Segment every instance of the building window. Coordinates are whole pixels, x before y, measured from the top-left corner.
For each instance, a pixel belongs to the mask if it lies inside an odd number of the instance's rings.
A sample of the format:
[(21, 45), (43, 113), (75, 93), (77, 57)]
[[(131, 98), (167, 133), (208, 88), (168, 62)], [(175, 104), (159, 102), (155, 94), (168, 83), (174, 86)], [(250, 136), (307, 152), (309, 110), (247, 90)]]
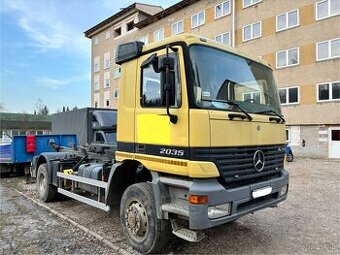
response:
[(276, 16), (276, 31), (280, 31), (298, 26), (299, 24), (299, 11), (297, 10), (292, 10), (294, 11), (287, 12)]
[(130, 31), (134, 29), (134, 21), (131, 21), (126, 24), (127, 28), (127, 31)]
[(93, 82), (93, 90), (99, 90), (99, 75), (96, 75), (92, 78), (94, 79)]
[(113, 93), (113, 97), (114, 99), (118, 99), (119, 97), (119, 89), (114, 89)]
[(104, 80), (104, 88), (106, 88), (110, 87), (110, 80), (111, 79), (107, 78), (105, 79)]
[(94, 58), (93, 69), (94, 72), (99, 72), (100, 68), (100, 57), (98, 56)]
[(122, 35), (122, 31), (121, 27), (117, 27), (119, 28), (114, 29), (114, 37), (118, 37), (118, 36)]
[(276, 68), (281, 68), (298, 65), (299, 63), (299, 48), (294, 48), (292, 49), (285, 50), (277, 52), (276, 53)]
[(335, 39), (322, 42), (316, 44), (316, 51), (317, 61), (340, 57), (340, 38)]
[(118, 67), (114, 69), (113, 72), (113, 77), (114, 79), (118, 79), (120, 76), (121, 72), (121, 68), (119, 67)]
[(96, 100), (94, 103), (94, 107), (97, 108), (98, 108), (98, 102)]
[(95, 93), (93, 94), (93, 98), (94, 106), (97, 107), (98, 107), (98, 103), (100, 99), (100, 94), (99, 93)]
[(111, 34), (110, 30), (107, 30), (105, 34), (105, 38), (108, 39), (110, 38)]
[(340, 1), (338, 0), (324, 0), (316, 3), (316, 20), (318, 20), (330, 17), (335, 16), (340, 14)]
[(110, 67), (111, 61), (110, 56), (110, 52), (106, 52), (105, 54), (104, 52), (104, 69), (109, 69)]
[(285, 88), (279, 89), (279, 95), (281, 104), (285, 105), (288, 104), (295, 104), (299, 103), (299, 87), (287, 87), (289, 88)]
[(99, 41), (98, 35), (97, 37), (96, 35), (93, 39), (93, 43), (94, 45), (98, 45)]
[(337, 82), (331, 82), (321, 83), (317, 85), (317, 101), (325, 101), (340, 100), (340, 81), (335, 81)]
[(148, 44), (148, 35), (145, 36), (138, 39), (138, 41), (140, 41), (144, 43), (145, 45)]
[(191, 17), (191, 28), (194, 28), (204, 24), (205, 22), (205, 12), (200, 12), (196, 14)]
[(243, 93), (243, 101), (253, 102), (254, 103), (261, 104), (261, 96), (260, 92), (250, 92), (246, 93)]
[(243, 0), (243, 8), (245, 8), (256, 4), (262, 1), (263, 0)]
[(246, 41), (254, 39), (261, 37), (261, 22), (255, 22), (257, 23), (250, 24), (243, 27), (243, 41)]
[(155, 41), (159, 41), (163, 39), (164, 39), (164, 30), (163, 28), (154, 32), (154, 41), (157, 42)]
[(104, 88), (106, 88), (110, 87), (110, 72), (108, 71), (109, 72), (105, 72), (104, 75)]
[(183, 31), (183, 21), (179, 21), (173, 24), (172, 25), (172, 35), (176, 35), (182, 33)]
[(228, 1), (230, 0), (226, 1), (215, 6), (215, 19), (218, 19), (219, 18), (230, 14), (230, 1)]
[(104, 107), (109, 107), (110, 105), (110, 91), (104, 91)]
[(230, 32), (227, 32), (216, 36), (215, 39), (218, 42), (228, 45), (230, 45)]

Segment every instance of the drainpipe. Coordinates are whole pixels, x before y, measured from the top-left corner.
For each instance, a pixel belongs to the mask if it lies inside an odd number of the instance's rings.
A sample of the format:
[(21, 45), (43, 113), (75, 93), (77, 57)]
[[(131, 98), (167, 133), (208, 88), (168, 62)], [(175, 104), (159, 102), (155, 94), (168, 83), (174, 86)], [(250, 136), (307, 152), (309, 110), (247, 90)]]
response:
[(235, 47), (235, 0), (233, 0), (232, 3), (232, 47)]

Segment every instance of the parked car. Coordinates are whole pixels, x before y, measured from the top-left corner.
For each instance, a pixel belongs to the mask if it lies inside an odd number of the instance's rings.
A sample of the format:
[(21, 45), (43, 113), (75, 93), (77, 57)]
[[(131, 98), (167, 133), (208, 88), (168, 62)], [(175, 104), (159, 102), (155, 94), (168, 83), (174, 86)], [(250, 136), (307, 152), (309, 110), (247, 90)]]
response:
[(290, 146), (288, 145), (286, 145), (285, 150), (286, 159), (288, 162), (292, 162), (294, 158), (292, 150)]

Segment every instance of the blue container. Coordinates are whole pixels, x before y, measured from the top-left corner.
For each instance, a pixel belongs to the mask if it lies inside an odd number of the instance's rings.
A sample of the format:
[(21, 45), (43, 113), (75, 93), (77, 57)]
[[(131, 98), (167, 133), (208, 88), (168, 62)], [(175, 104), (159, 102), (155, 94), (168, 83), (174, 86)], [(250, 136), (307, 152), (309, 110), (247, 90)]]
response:
[(67, 147), (72, 147), (77, 146), (77, 140), (76, 135), (36, 135), (35, 138), (35, 151), (32, 153), (28, 153), (26, 149), (26, 136), (14, 136), (11, 144), (0, 145), (0, 163), (13, 164), (25, 163), (29, 163), (32, 161), (33, 157), (39, 155), (44, 152), (53, 152), (53, 151), (48, 144), (50, 140), (53, 140), (57, 145)]

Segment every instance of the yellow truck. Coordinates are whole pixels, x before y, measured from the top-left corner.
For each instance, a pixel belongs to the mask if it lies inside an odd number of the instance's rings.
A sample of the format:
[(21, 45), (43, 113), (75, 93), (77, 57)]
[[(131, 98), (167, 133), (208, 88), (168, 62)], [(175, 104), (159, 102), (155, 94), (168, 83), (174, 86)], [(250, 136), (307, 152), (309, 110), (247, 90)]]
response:
[[(85, 149), (60, 152), (41, 155), (37, 162), (35, 169), (40, 197), (45, 202), (54, 200), (59, 193), (107, 211), (119, 208), (122, 227), (131, 246), (141, 253), (160, 253), (173, 234), (178, 237), (194, 243), (204, 239), (204, 229), (231, 222), (242, 216), (267, 207), (274, 207), (287, 198), (288, 186), (288, 173), (284, 168), (285, 126), (272, 69), (265, 61), (208, 39), (188, 34), (182, 34), (146, 45), (137, 41), (119, 45), (116, 54), (116, 63), (121, 65), (120, 94), (118, 106), (117, 131), (117, 148), (112, 159), (103, 159)], [(84, 190), (97, 195), (95, 200), (79, 192)]]

